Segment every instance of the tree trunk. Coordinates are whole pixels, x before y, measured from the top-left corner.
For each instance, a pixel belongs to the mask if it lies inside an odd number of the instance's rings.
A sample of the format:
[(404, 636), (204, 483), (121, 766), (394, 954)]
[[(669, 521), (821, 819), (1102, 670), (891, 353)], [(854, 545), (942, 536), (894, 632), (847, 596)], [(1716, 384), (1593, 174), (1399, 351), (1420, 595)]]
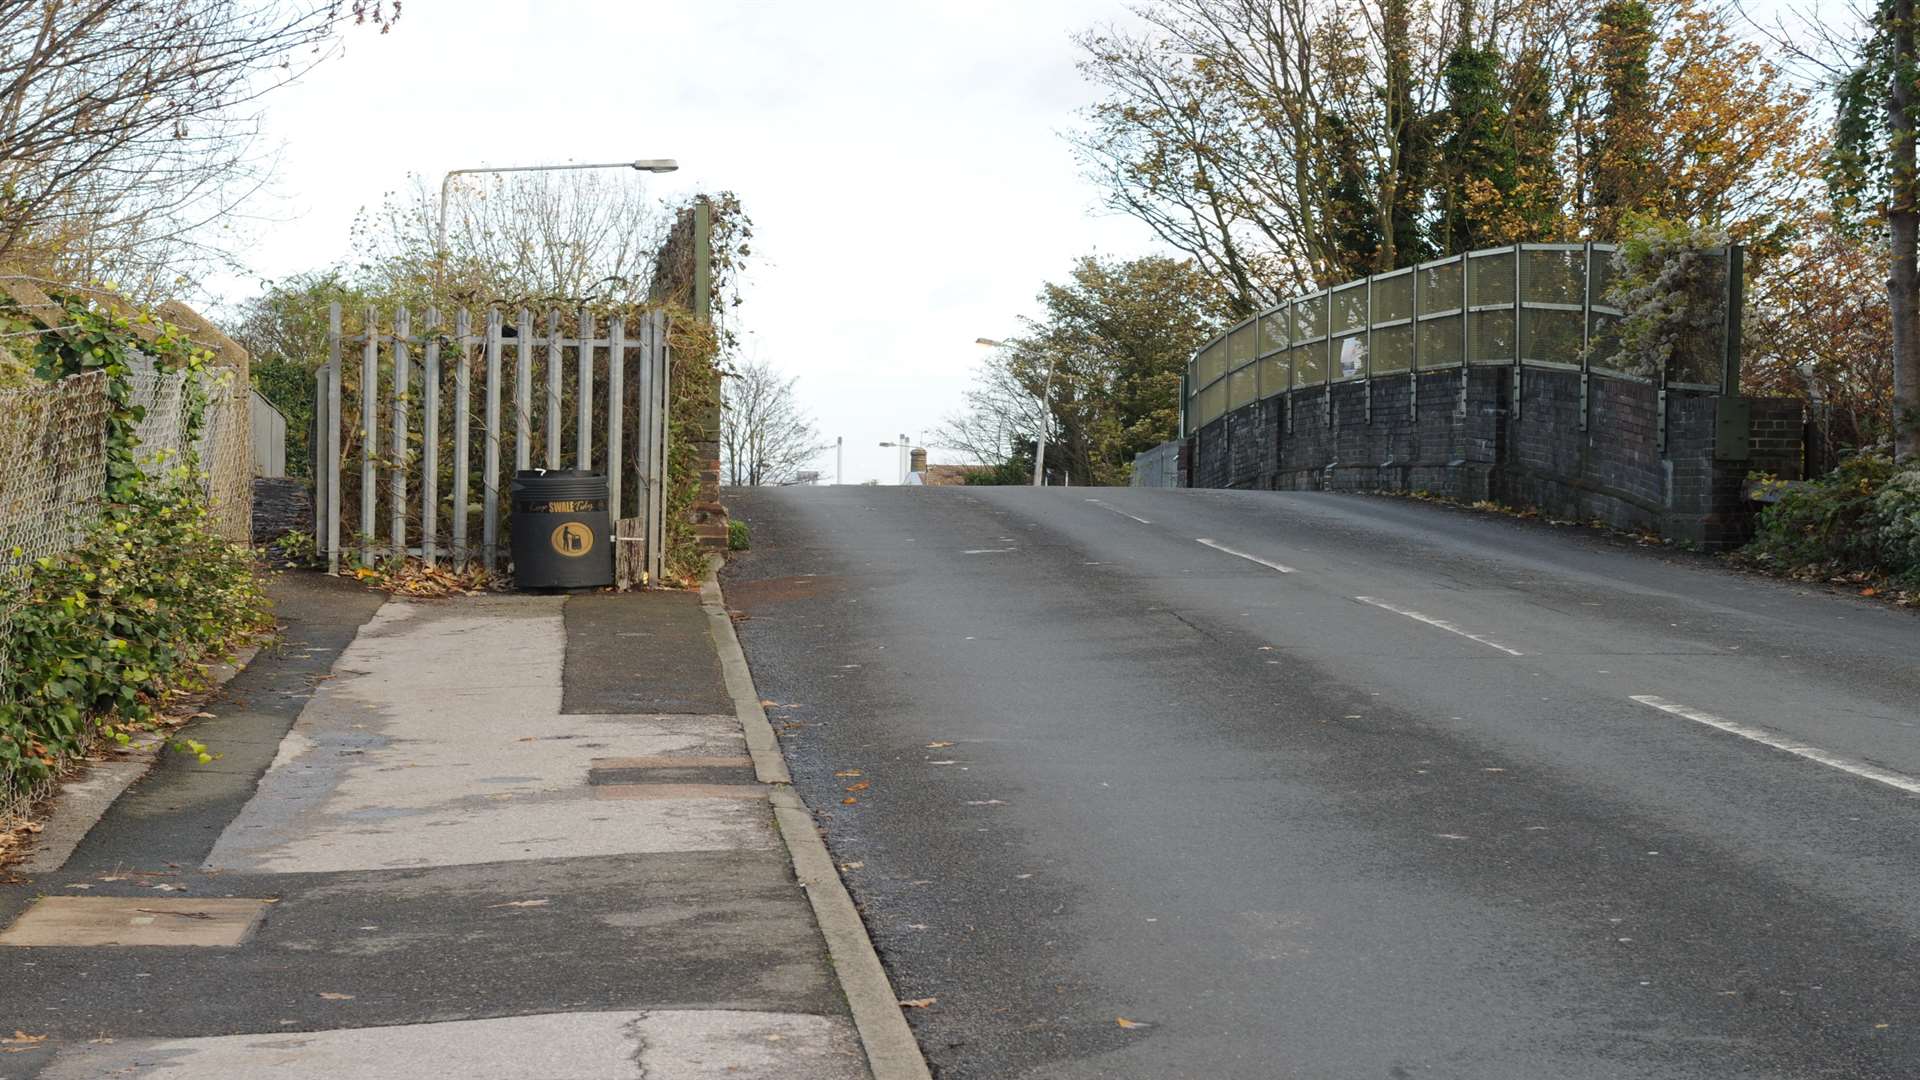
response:
[(1893, 0), (1894, 69), (1888, 111), (1892, 179), (1888, 217), (1892, 257), (1888, 288), (1893, 337), (1895, 459), (1910, 462), (1920, 458), (1920, 324), (1916, 324), (1916, 308), (1920, 306), (1920, 268), (1915, 264), (1920, 245), (1920, 191), (1916, 191), (1915, 102), (1916, 57), (1913, 0)]

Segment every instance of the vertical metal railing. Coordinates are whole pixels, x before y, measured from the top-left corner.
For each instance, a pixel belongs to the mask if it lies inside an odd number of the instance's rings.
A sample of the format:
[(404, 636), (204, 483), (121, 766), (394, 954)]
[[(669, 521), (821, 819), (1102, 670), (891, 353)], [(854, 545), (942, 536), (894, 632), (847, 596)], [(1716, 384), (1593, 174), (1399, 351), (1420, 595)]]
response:
[[(329, 308), (327, 359), (315, 376), (315, 542), (334, 572), (342, 567), (342, 521), (342, 447), (346, 436), (358, 431), (359, 526), (346, 537), (361, 565), (417, 553), (424, 562), (501, 566), (508, 560), (502, 537), (505, 441), (510, 439), (514, 469), (533, 463), (535, 357), (547, 356), (548, 416), (543, 434), (549, 467), (562, 464), (564, 363), (571, 358), (577, 366), (573, 465), (586, 471), (605, 461), (610, 504), (623, 546), (639, 545), (620, 564), (633, 570), (621, 580), (660, 580), (664, 562), (670, 361), (665, 317), (650, 311), (637, 321), (613, 315), (599, 337), (595, 313), (582, 309), (570, 329), (559, 311), (548, 312), (546, 337), (535, 335), (533, 312), (517, 311), (511, 331), (497, 308), (486, 311), (484, 329), (476, 334), (469, 311), (456, 310), (452, 335), (444, 334), (442, 312), (429, 307), (417, 337), (411, 312), (398, 308), (385, 331), (377, 308), (362, 310), (360, 333), (347, 334), (341, 307)], [(360, 346), (358, 383), (343, 388), (344, 352), (348, 344)], [(443, 438), (451, 452), (450, 495), (443, 515), (441, 473)], [(451, 432), (442, 421), (444, 381), (452, 364)], [(478, 484), (480, 542), (472, 543), (472, 505)], [(351, 430), (343, 397), (356, 397)], [(441, 542), (442, 516), (450, 518), (448, 543)], [(599, 425), (605, 424), (605, 448), (595, 446)], [(513, 424), (503, 425), (502, 406), (513, 409)], [(505, 347), (508, 335), (516, 338), (511, 357)], [(481, 447), (472, 453), (476, 426)]]

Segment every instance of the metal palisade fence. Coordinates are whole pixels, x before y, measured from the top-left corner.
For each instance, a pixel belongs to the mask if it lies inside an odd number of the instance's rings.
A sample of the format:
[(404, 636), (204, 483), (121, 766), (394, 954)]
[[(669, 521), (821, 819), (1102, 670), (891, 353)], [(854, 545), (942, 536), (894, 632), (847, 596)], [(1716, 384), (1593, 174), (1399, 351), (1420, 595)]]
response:
[(541, 318), (522, 308), (509, 324), (503, 311), (491, 307), (477, 320), (463, 308), (449, 321), (433, 308), (417, 323), (405, 307), (386, 317), (372, 306), (350, 315), (335, 303), (330, 312), (327, 361), (316, 374), (315, 540), (331, 571), (356, 555), (363, 566), (384, 558), (417, 557), (429, 565), (505, 567), (509, 554), (501, 542), (509, 459), (514, 470), (575, 468), (606, 473), (616, 536), (616, 581), (621, 586), (660, 580), (663, 563), (670, 389), (667, 318), (657, 310), (599, 319), (591, 310), (547, 310)]
[(1668, 386), (1730, 394), (1737, 392), (1742, 255), (1737, 245), (1702, 254), (1706, 265), (1696, 284), (1713, 295), (1697, 298), (1712, 307), (1711, 330), (1677, 349), (1672, 360), (1655, 370), (1631, 370), (1611, 365), (1621, 310), (1606, 303), (1616, 245), (1558, 243), (1517, 245), (1472, 252), (1397, 270), (1289, 299), (1230, 328), (1197, 353), (1187, 367), (1182, 396), (1182, 435), (1191, 434), (1229, 412), (1270, 396), (1347, 382), (1365, 383), (1370, 421), (1373, 383), (1381, 379), (1411, 380), (1435, 370), (1460, 370), (1463, 404), (1468, 366), (1510, 366), (1517, 388), (1523, 367), (1548, 367), (1580, 372), (1583, 399), (1591, 376), (1652, 382), (1663, 395)]

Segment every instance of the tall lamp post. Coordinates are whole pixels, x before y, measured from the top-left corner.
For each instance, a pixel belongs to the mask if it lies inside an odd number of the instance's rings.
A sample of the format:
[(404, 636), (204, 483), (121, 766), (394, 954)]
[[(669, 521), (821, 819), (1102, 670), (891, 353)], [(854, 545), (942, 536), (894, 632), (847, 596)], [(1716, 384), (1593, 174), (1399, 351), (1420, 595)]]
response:
[(630, 168), (638, 171), (659, 174), (673, 172), (679, 167), (674, 159), (641, 159), (624, 162), (498, 167), (479, 167), (456, 169), (445, 173), (439, 192), (435, 251), (435, 291), (441, 286), (446, 248), (447, 210), (450, 182), (457, 175), (526, 172), (566, 171), (617, 168)]
[[(1048, 368), (1039, 399), (1040, 413), (1032, 486), (1043, 486), (1044, 478), (1044, 458), (1048, 429), (1050, 410), (1047, 402), (1057, 357), (1050, 355)], [(992, 347), (1000, 347), (1004, 345), (1003, 341), (979, 337), (976, 344)]]
[(898, 447), (900, 456), (900, 484), (905, 485), (908, 479), (909, 471), (909, 459), (912, 442), (911, 438), (904, 433), (899, 435), (899, 442), (884, 441), (878, 444), (882, 448)]

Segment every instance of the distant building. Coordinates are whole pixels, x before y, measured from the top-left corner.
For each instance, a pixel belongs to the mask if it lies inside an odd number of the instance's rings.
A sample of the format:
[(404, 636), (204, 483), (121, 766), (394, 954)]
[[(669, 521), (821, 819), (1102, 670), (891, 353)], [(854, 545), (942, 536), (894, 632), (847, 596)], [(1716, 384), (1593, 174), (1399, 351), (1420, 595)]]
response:
[(967, 475), (987, 471), (989, 467), (982, 465), (966, 465), (934, 464), (926, 467), (922, 482), (927, 485), (942, 486), (950, 486), (965, 485)]

